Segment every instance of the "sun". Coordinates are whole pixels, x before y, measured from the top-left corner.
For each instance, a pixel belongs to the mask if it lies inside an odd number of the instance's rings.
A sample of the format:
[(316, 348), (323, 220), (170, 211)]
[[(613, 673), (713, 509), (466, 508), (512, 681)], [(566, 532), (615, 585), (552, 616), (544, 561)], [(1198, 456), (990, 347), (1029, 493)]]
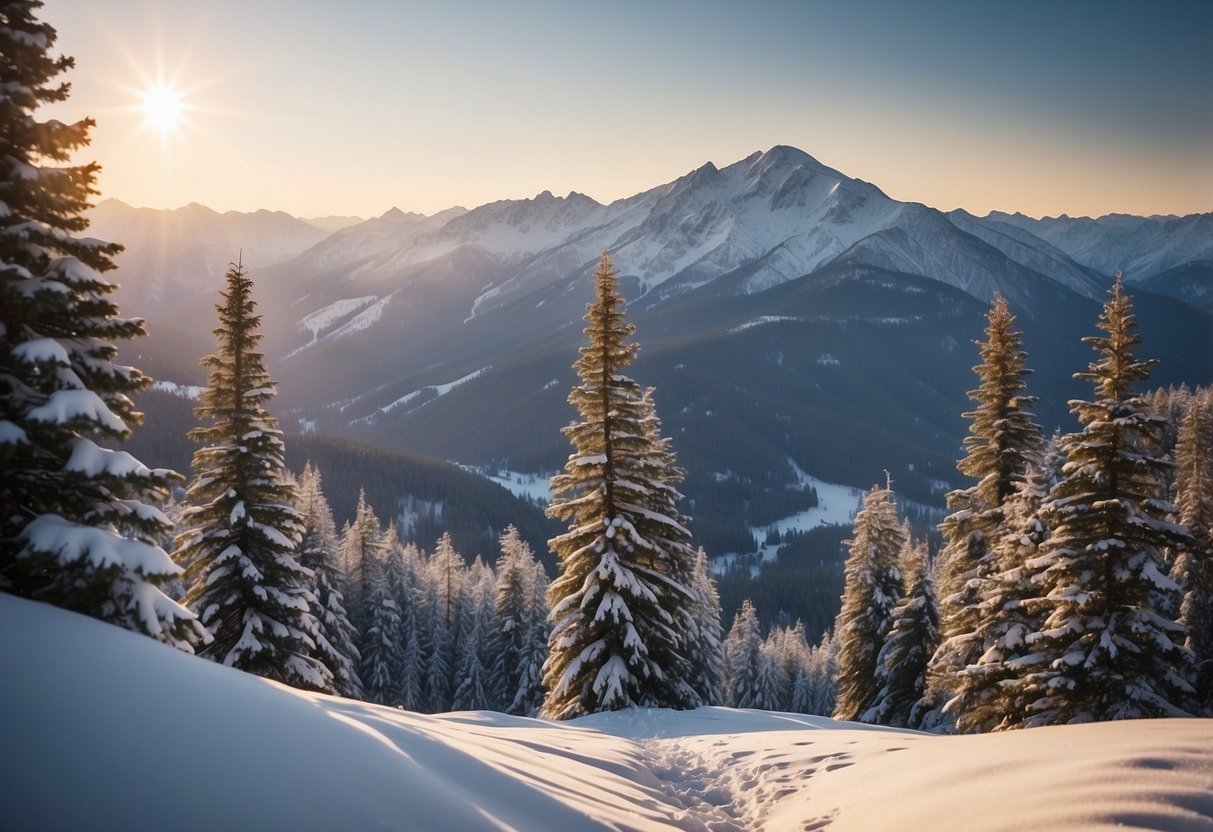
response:
[(166, 143), (170, 135), (177, 132), (185, 117), (186, 105), (180, 92), (171, 86), (157, 84), (144, 90), (141, 95), (142, 100), (140, 107), (144, 114), (146, 125), (159, 132), (162, 144)]

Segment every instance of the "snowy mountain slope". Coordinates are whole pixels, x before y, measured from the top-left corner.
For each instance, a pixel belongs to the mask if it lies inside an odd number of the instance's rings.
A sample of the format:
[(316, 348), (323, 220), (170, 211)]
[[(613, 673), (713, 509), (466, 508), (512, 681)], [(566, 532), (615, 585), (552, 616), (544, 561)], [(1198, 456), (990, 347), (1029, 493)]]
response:
[(173, 829), (546, 830), (625, 830), (946, 829), (985, 830), (1213, 829), (1213, 724), (1206, 720), (1122, 722), (973, 737), (939, 737), (837, 722), (820, 717), (715, 708), (686, 712), (639, 710), (596, 715), (569, 723), (548, 723), (484, 712), (425, 716), (296, 690), (174, 651), (162, 644), (77, 615), (1, 594), (0, 709), (10, 717), (0, 749), (0, 827), (14, 831), (54, 829)]
[(404, 245), (417, 236), (445, 225), (448, 221), (465, 213), (466, 208), (454, 207), (429, 216), (413, 212), (404, 212), (394, 207), (380, 216), (341, 228), (312, 247), (300, 253), (290, 267), (293, 272), (306, 275), (323, 272), (334, 267), (347, 267), (388, 250)]
[(1189, 305), (1213, 313), (1213, 260), (1196, 260), (1158, 273), (1141, 281), (1140, 285), (1151, 291), (1181, 300)]
[(986, 219), (1017, 226), (1048, 242), (1078, 262), (1106, 275), (1121, 270), (1130, 282), (1144, 281), (1159, 273), (1193, 261), (1213, 259), (1213, 213), (1172, 216), (1141, 217), (1119, 214), (1112, 214), (1097, 218), (1060, 216), (1035, 219), (1016, 213), (991, 212)]
[(1084, 296), (1102, 301), (1105, 297), (1110, 284), (1106, 277), (1092, 269), (1081, 266), (1059, 249), (1044, 241), (1019, 226), (990, 219), (977, 218), (960, 208), (946, 215), (957, 227), (995, 247), (1016, 263), (1039, 273)]

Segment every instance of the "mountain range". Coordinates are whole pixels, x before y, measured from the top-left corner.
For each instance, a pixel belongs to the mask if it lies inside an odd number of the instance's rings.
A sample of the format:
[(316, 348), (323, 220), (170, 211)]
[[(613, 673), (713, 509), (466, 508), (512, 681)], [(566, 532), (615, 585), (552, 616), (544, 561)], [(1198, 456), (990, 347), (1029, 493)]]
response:
[[(795, 504), (803, 473), (864, 488), (891, 472), (901, 495), (927, 506), (940, 506), (943, 492), (959, 483), (954, 467), (966, 426), (962, 418), (987, 307), (995, 293), (1006, 295), (1024, 332), (1041, 423), (1071, 429), (1065, 401), (1088, 393), (1071, 375), (1086, 368), (1092, 353), (1079, 339), (1094, 332), (1099, 308), (1118, 269), (1130, 283), (1147, 355), (1160, 358), (1151, 383), (1208, 383), (1213, 374), (1213, 214), (1173, 217), (1033, 218), (996, 212), (983, 217), (892, 199), (871, 183), (845, 175), (795, 148), (779, 146), (723, 167), (708, 163), (667, 184), (604, 205), (580, 193), (508, 200), (426, 216), (395, 211), (333, 231), (281, 214), (218, 215), (196, 206), (151, 214), (107, 201), (94, 210), (92, 234), (128, 245), (117, 273), (124, 313), (147, 316), (152, 336), (135, 345), (134, 363), (179, 384), (203, 381), (196, 359), (211, 349), (212, 314), (224, 264), (244, 248), (263, 314), (265, 352), (281, 385), (278, 405), (286, 426), (439, 456), (469, 465), (546, 473), (559, 467), (569, 449), (559, 429), (575, 415), (565, 402), (599, 253), (608, 248), (615, 261), (643, 351), (631, 375), (656, 389), (658, 407), (689, 476), (685, 486), (698, 535), (720, 550), (742, 551), (765, 504)], [(150, 234), (157, 221), (173, 233)]]

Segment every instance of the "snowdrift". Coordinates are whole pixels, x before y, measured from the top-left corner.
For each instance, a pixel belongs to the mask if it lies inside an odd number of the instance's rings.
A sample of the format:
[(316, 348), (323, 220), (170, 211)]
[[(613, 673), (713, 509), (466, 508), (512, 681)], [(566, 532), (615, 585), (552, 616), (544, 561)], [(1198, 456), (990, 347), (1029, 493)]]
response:
[(630, 711), (557, 724), (483, 713), (424, 716), (291, 689), (180, 653), (147, 639), (77, 615), (0, 594), (0, 784), (0, 828), (7, 830), (105, 829), (488, 830), (678, 829), (689, 830), (1069, 829), (1133, 828), (1213, 831), (1213, 720), (1148, 721), (1043, 729), (1003, 735), (944, 738), (795, 715), (708, 708), (692, 712)]

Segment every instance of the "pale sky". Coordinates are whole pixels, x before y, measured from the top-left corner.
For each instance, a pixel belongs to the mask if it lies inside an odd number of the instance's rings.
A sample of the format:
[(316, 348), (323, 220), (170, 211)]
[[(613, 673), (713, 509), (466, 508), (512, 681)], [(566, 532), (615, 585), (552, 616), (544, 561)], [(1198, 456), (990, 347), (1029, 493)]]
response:
[[(198, 202), (219, 210), (281, 209), (299, 216), (380, 214), (392, 206), (429, 214), (447, 207), (576, 190), (605, 203), (672, 180), (710, 160), (721, 166), (777, 144), (794, 145), (849, 175), (873, 182), (895, 198), (983, 214), (994, 208), (1040, 216), (1213, 212), (1213, 2), (1070, 0), (868, 2), (816, 0), (619, 0), (603, 3), (478, 0), (424, 3), (384, 0), (47, 0), (40, 16), (59, 30), (57, 51), (76, 57), (70, 101), (45, 113), (66, 121), (89, 115), (97, 120), (92, 145), (78, 158), (102, 163), (101, 195), (159, 209)], [(140, 93), (158, 80), (179, 90), (188, 109), (179, 128), (163, 137), (145, 122)]]

